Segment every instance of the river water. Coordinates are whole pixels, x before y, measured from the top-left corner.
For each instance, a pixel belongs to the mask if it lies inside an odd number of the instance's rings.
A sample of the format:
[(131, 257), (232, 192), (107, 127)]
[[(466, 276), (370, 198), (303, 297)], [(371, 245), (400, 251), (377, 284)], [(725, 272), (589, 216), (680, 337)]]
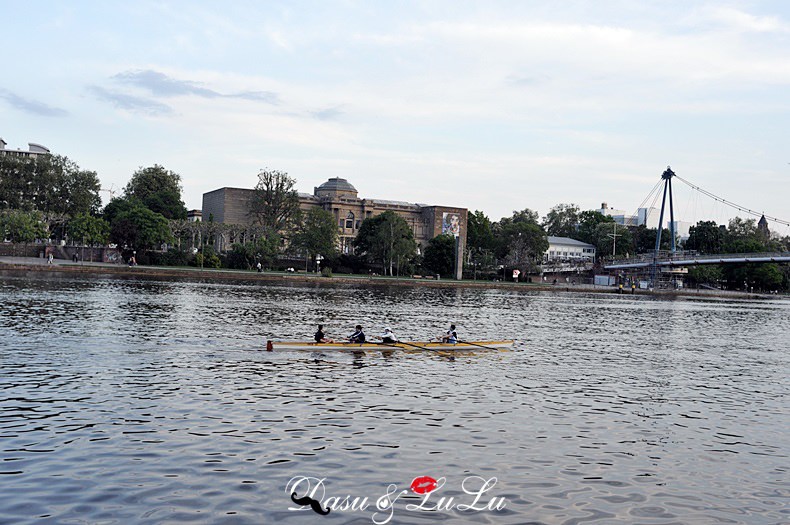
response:
[[(0, 283), (0, 523), (307, 523), (774, 524), (790, 522), (788, 383), (790, 302), (725, 300), (361, 285), (226, 283), (88, 278), (30, 278), (5, 274)], [(358, 322), (371, 334), (388, 325), (403, 339), (423, 340), (441, 332), (450, 321), (456, 322), (462, 339), (516, 338), (512, 352), (474, 352), (451, 357), (437, 352), (375, 352), (364, 354), (261, 351), (267, 340), (309, 339), (319, 321), (331, 336), (349, 335)], [(331, 511), (324, 517), (289, 500), (292, 492), (318, 500)], [(434, 477), (440, 487), (424, 496), (409, 489), (418, 476)]]

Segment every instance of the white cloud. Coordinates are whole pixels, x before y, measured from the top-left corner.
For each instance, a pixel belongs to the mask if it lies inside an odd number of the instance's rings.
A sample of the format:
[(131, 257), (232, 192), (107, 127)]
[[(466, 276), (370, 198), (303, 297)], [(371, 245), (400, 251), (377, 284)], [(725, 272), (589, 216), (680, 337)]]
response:
[(790, 25), (775, 16), (757, 16), (731, 7), (723, 6), (717, 6), (715, 7), (708, 7), (703, 10), (713, 20), (719, 22), (726, 28), (741, 32), (750, 32), (767, 33), (774, 32), (785, 33), (790, 32)]
[[(755, 4), (727, 7), (705, 3), (558, 3), (546, 8), (523, 2), (376, 4), (349, 2), (316, 3), (308, 10), (289, 4), (262, 7), (197, 3), (188, 6), (142, 2), (134, 7), (106, 4), (90, 10), (75, 4), (57, 18), (63, 25), (42, 33), (21, 17), (19, 32), (0, 37), (16, 46), (43, 46), (62, 51), (54, 63), (43, 53), (34, 68), (23, 69), (4, 88), (68, 111), (63, 124), (88, 144), (79, 162), (124, 185), (128, 167), (158, 162), (183, 174), (190, 207), (199, 205), (201, 193), (220, 185), (250, 186), (258, 169), (266, 166), (291, 172), (304, 192), (332, 176), (347, 176), (366, 196), (425, 202), (459, 203), (488, 211), (495, 218), (526, 206), (544, 212), (559, 201), (598, 206), (603, 199), (628, 209), (628, 199), (640, 202), (668, 162), (689, 174), (728, 173), (711, 184), (734, 188), (741, 182), (736, 174), (766, 172), (781, 181), (788, 168), (783, 139), (790, 110), (790, 65), (786, 9)], [(743, 199), (765, 202), (767, 209), (788, 207), (777, 190), (764, 197), (748, 187)], [(73, 137), (45, 139), (58, 128), (29, 128), (29, 139), (57, 147)], [(0, 122), (15, 120), (3, 114), (8, 102), (0, 103)], [(104, 101), (85, 96), (87, 86)], [(3, 128), (6, 139), (22, 132)], [(141, 110), (157, 117), (134, 118)], [(57, 85), (50, 95), (40, 87)]]

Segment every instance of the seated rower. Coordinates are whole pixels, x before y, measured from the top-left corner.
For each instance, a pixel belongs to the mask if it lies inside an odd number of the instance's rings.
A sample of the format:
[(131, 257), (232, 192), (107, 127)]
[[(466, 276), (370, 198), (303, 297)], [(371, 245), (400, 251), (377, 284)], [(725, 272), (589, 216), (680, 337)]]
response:
[(334, 340), (326, 337), (323, 331), (323, 325), (319, 324), (318, 329), (314, 336), (316, 343), (334, 343)]
[(397, 343), (398, 341), (395, 335), (390, 328), (387, 327), (381, 336), (377, 336), (378, 339), (381, 339), (382, 342), (390, 344)]
[(358, 325), (355, 327), (355, 331), (349, 338), (349, 342), (361, 344), (365, 343), (366, 337), (362, 329), (362, 325)]
[(449, 330), (445, 334), (438, 338), (442, 343), (446, 343), (455, 344), (458, 342), (458, 338), (455, 325), (451, 324)]

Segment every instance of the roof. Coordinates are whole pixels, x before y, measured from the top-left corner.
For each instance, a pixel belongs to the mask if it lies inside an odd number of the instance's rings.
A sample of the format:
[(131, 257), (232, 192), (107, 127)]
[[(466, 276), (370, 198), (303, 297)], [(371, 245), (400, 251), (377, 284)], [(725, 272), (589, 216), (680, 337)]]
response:
[(578, 240), (566, 237), (548, 236), (548, 243), (555, 245), (562, 245), (582, 247), (589, 248), (595, 248), (595, 246)]
[(345, 179), (338, 177), (330, 178), (330, 179), (322, 184), (317, 188), (318, 190), (339, 191), (348, 191), (357, 192), (356, 188), (352, 185)]
[(380, 199), (365, 199), (369, 202), (377, 204), (392, 205), (403, 206), (414, 207), (418, 206), (416, 204), (403, 201), (386, 200)]

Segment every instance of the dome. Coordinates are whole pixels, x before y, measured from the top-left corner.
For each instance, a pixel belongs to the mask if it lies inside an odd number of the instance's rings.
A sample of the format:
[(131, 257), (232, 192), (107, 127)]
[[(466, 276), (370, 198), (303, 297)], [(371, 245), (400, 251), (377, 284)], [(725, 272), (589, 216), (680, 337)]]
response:
[(314, 194), (317, 196), (342, 195), (350, 195), (356, 197), (358, 192), (357, 192), (356, 188), (345, 179), (338, 177), (334, 178), (331, 178), (326, 182), (315, 188)]

